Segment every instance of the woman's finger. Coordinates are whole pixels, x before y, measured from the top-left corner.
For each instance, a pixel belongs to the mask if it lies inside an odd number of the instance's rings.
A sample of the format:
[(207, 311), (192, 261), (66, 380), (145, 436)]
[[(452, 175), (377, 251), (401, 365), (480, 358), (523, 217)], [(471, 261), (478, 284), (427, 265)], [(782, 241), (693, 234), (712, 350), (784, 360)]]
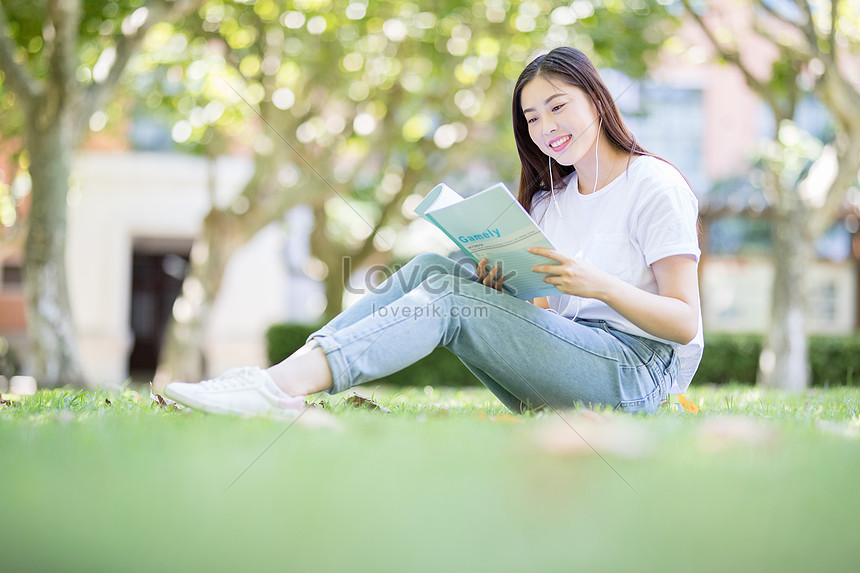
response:
[(543, 274), (558, 275), (562, 273), (563, 271), (562, 265), (552, 264), (545, 265), (537, 265), (530, 269), (534, 272)]
[(486, 270), (487, 258), (482, 258), (478, 263), (476, 268), (476, 272), (480, 280), (482, 280), (485, 278)]
[(544, 247), (531, 247), (527, 249), (528, 252), (549, 258), (557, 261), (564, 264), (569, 258), (555, 250)]
[(499, 278), (495, 285), (495, 288), (501, 292), (503, 291), (504, 275)]
[(496, 274), (498, 270), (498, 266), (494, 266), (488, 273), (483, 281), (483, 285), (492, 287), (494, 280)]

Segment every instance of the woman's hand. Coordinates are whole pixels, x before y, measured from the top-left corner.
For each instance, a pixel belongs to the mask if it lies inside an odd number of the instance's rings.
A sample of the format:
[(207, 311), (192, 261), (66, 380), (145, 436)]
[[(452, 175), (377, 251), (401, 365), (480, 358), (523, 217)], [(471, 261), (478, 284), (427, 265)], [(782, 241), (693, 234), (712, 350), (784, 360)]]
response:
[(565, 294), (588, 298), (600, 298), (601, 293), (605, 291), (608, 284), (612, 281), (618, 279), (587, 262), (581, 260), (570, 258), (552, 249), (541, 247), (528, 248), (528, 252), (549, 258), (559, 264), (543, 264), (532, 267), (532, 271), (548, 275), (543, 278), (544, 282), (555, 285), (558, 290)]
[(486, 258), (482, 258), (479, 262), (476, 268), (476, 272), (480, 281), (484, 285), (502, 292), (503, 290), (504, 277), (499, 274), (499, 268), (497, 264), (488, 271), (486, 267), (489, 261)]
[(536, 247), (527, 251), (552, 259), (559, 263), (536, 265), (531, 269), (535, 272), (547, 274), (543, 281), (555, 285), (562, 293), (601, 300), (642, 330), (657, 337), (682, 344), (688, 344), (697, 334), (699, 312), (697, 262), (695, 257), (687, 255), (668, 256), (651, 264), (657, 284), (657, 294), (647, 292), (599, 269), (587, 262), (569, 258), (551, 249)]

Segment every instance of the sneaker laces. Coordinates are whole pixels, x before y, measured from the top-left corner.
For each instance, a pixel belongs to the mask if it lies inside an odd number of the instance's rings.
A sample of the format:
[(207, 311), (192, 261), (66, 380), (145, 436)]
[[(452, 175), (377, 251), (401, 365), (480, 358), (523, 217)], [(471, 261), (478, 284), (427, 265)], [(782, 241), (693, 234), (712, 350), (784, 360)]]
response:
[(222, 375), (217, 378), (201, 382), (201, 384), (212, 390), (236, 390), (258, 386), (254, 376), (256, 369), (252, 367), (244, 367), (242, 368), (236, 368), (225, 371)]

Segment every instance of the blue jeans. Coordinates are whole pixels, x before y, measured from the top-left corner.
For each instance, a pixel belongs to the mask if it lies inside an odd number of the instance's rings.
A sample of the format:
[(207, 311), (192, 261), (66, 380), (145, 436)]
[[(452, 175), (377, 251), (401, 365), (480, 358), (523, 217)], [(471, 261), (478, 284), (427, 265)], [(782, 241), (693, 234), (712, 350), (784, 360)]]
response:
[(331, 368), (334, 384), (328, 391), (332, 393), (394, 373), (429, 354), (440, 345), (454, 353), (484, 385), (515, 413), (538, 407), (568, 408), (583, 405), (603, 405), (632, 412), (653, 413), (664, 400), (678, 371), (678, 360), (671, 345), (621, 332), (608, 326), (604, 321), (571, 320), (480, 284), (473, 270), (439, 254), (424, 254), (417, 256), (357, 302), (309, 337), (323, 349)]

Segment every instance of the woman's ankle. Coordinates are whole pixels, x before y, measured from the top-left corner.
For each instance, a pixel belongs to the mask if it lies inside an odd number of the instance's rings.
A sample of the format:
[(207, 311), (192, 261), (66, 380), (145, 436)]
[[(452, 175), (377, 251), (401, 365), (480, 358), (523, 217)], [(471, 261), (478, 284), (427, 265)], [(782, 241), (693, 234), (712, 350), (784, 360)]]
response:
[(321, 392), (331, 387), (333, 381), (330, 367), (323, 350), (314, 344), (306, 344), (285, 360), (269, 368), (268, 372), (278, 387), (291, 396), (301, 396)]

